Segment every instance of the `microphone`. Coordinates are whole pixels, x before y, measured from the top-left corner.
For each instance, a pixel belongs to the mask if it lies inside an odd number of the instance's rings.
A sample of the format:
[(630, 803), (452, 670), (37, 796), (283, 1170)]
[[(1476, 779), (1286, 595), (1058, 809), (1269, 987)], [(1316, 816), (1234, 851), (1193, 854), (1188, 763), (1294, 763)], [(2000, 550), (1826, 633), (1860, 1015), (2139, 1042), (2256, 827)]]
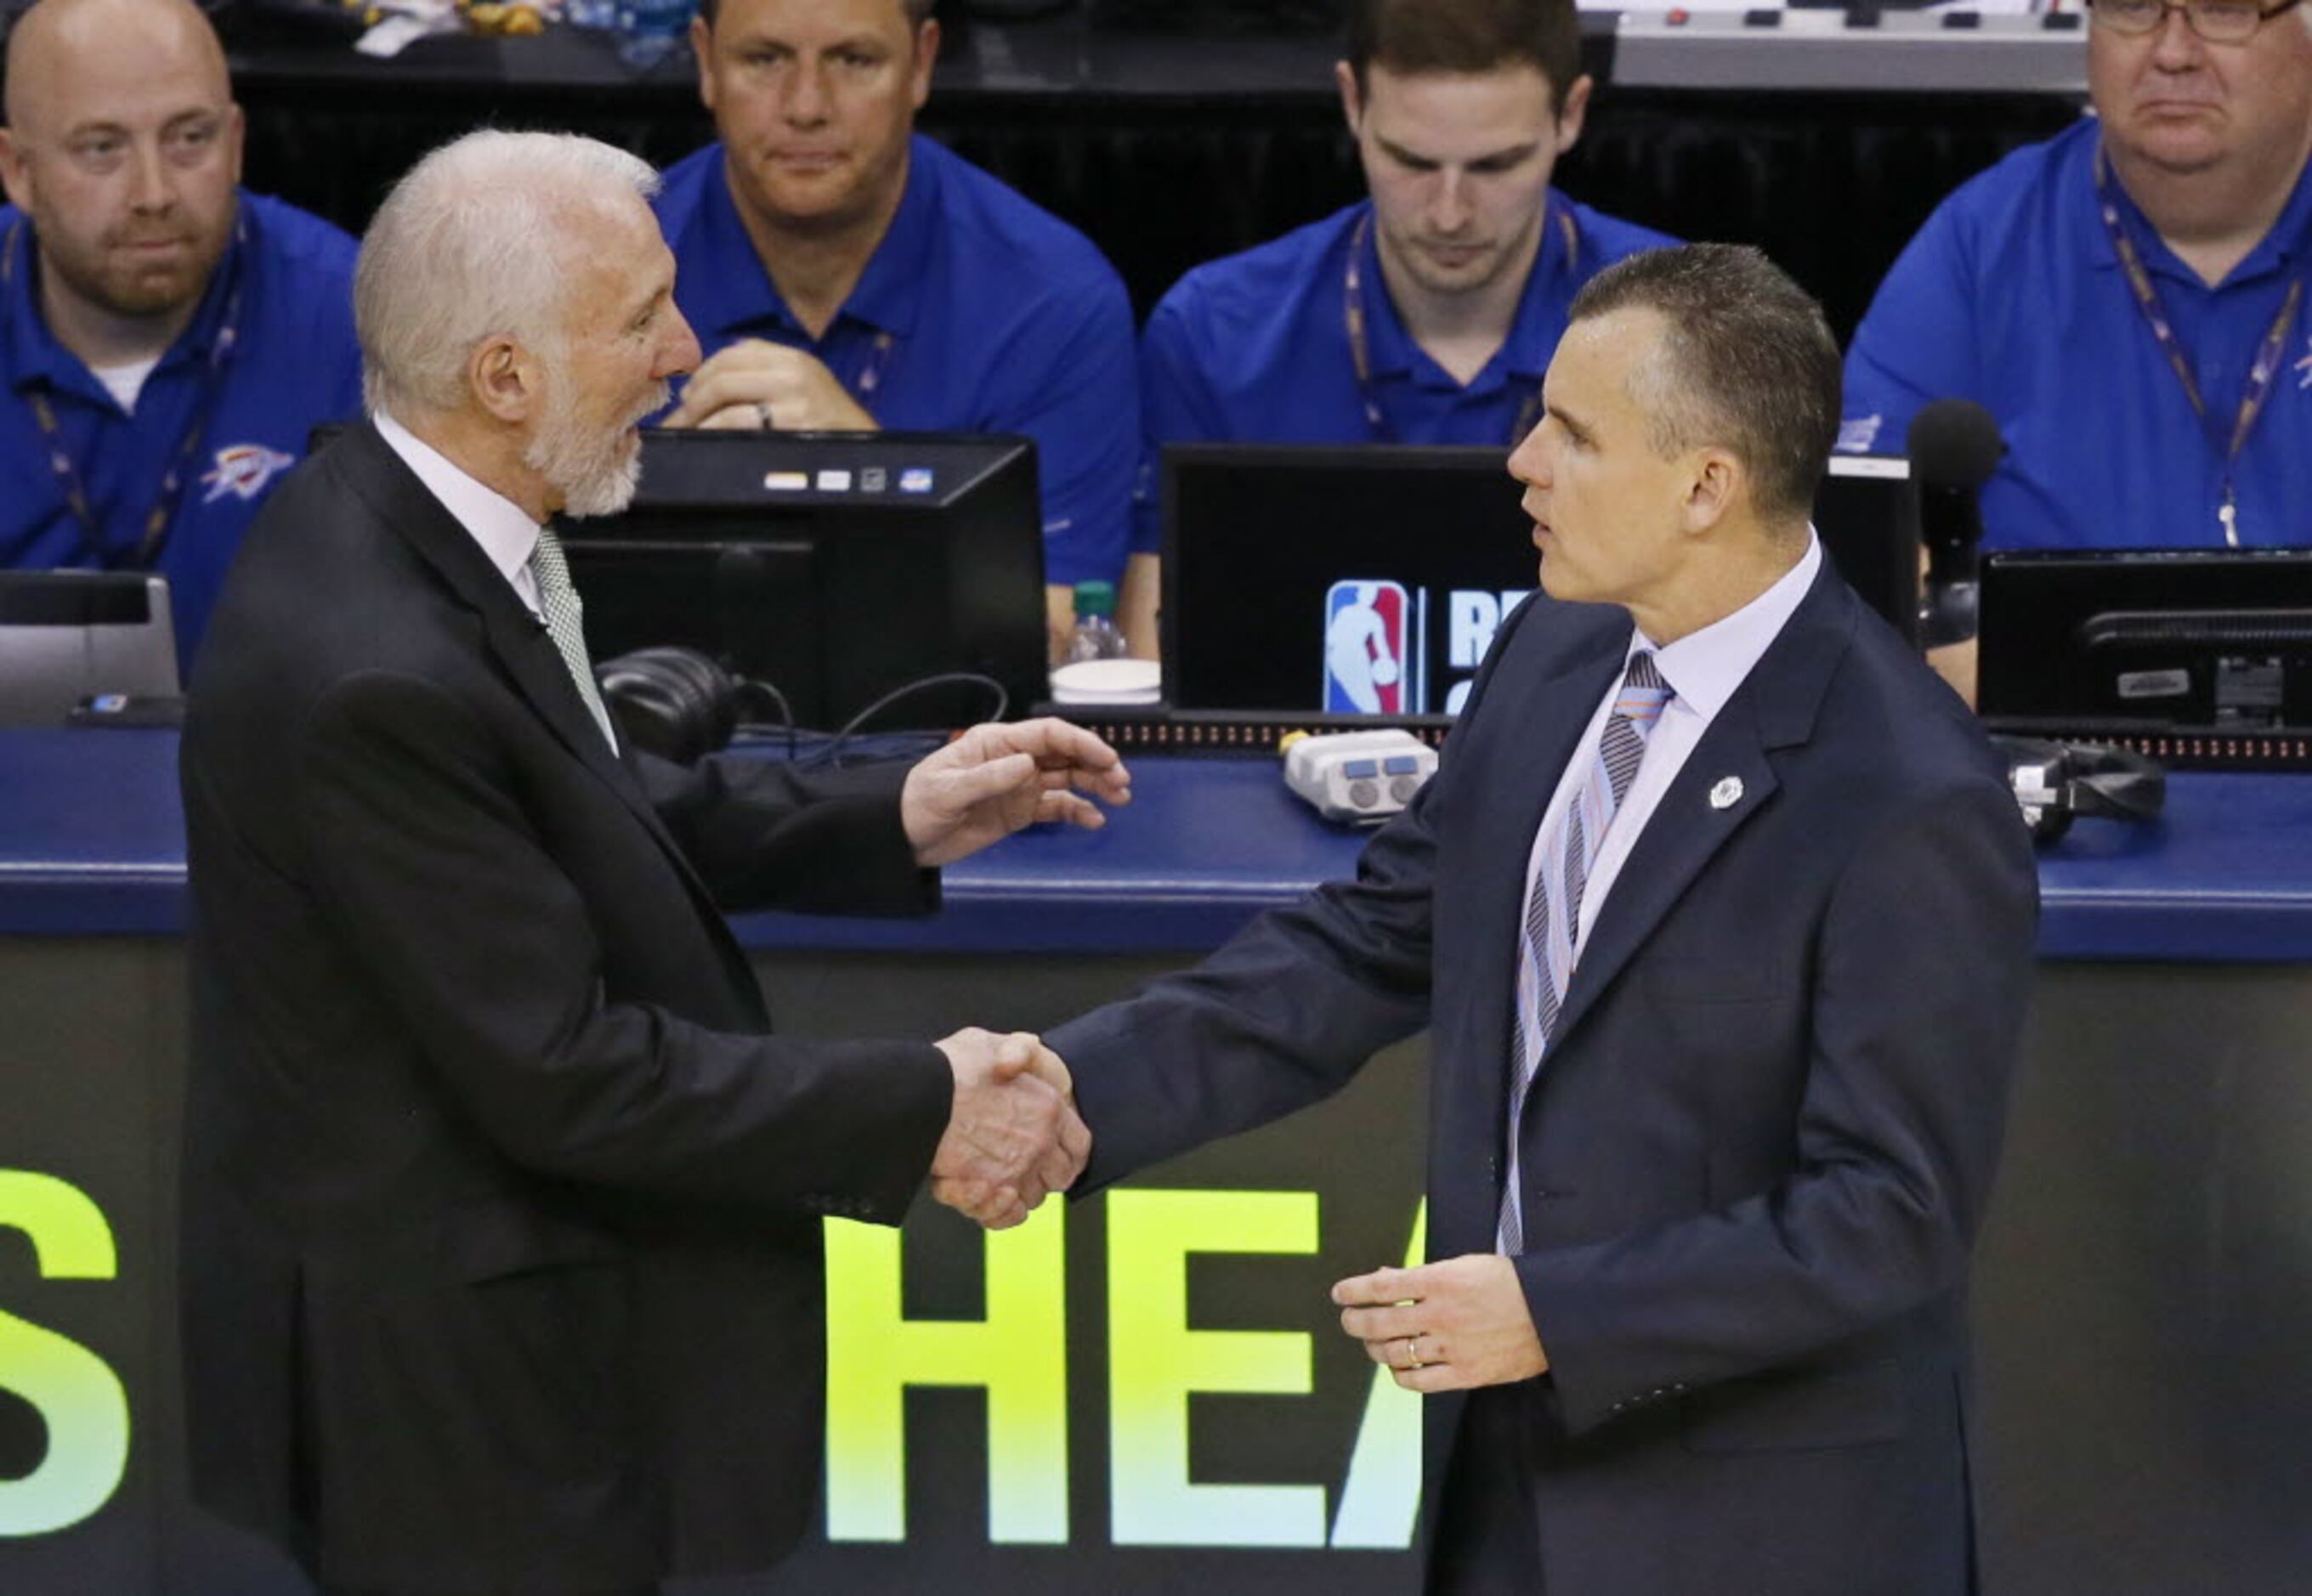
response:
[(1927, 589), (1922, 612), (1922, 641), (1930, 648), (1971, 640), (1977, 632), (1978, 550), (1984, 532), (1978, 495), (2007, 450), (1994, 418), (1987, 409), (1971, 400), (1942, 397), (1923, 406), (1912, 420), (1905, 440), (1914, 478), (1920, 489), (1921, 531), (1928, 554)]

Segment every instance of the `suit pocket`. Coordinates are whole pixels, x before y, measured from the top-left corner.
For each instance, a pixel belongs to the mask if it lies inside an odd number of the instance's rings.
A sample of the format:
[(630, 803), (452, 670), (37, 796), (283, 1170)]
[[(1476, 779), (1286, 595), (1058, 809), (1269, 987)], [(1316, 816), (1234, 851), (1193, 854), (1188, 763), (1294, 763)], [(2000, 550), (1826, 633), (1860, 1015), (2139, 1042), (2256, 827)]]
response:
[(1895, 1441), (1910, 1430), (1905, 1376), (1899, 1362), (1888, 1359), (1854, 1367), (1773, 1374), (1735, 1380), (1684, 1399), (1682, 1440), (1687, 1451), (1703, 1453), (1848, 1447)]
[(591, 1225), (508, 1200), (466, 1204), (451, 1210), (445, 1223), (444, 1250), (455, 1278), (473, 1284), (571, 1265), (621, 1262), (629, 1255), (621, 1240)]

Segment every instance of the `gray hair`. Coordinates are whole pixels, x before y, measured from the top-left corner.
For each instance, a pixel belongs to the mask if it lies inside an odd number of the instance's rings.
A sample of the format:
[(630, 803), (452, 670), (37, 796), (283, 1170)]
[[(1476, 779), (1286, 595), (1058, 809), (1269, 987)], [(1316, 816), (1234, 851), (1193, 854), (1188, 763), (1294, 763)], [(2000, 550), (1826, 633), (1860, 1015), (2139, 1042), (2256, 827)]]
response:
[(1664, 322), (1660, 345), (1632, 377), (1631, 397), (1649, 413), (1651, 444), (1663, 458), (1705, 444), (1727, 448), (1752, 474), (1754, 506), (1769, 522), (1805, 524), (1837, 434), (1841, 413), (1842, 359), (1818, 303), (1760, 251), (1746, 246), (1704, 243), (1645, 251), (1607, 267), (1582, 289), (1571, 307), (1570, 320), (1580, 322), (1625, 310), (1652, 310)]
[(575, 263), (567, 217), (626, 192), (647, 201), (660, 180), (647, 162), (611, 145), (575, 135), (486, 130), (466, 135), (431, 152), (398, 182), (380, 208), (363, 240), (355, 282), (355, 320), (364, 363), (364, 398), (369, 410), (418, 414), (455, 410), (466, 401), (466, 364), (475, 346), (493, 336), (510, 336), (534, 352), (557, 351), (566, 289)]

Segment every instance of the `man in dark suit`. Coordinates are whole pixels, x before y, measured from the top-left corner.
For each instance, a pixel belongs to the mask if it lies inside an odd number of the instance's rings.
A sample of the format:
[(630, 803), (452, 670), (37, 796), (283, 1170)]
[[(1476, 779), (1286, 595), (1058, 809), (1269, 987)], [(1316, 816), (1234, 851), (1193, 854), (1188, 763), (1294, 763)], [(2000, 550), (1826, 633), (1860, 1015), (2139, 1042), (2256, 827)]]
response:
[(1357, 877), (1254, 926), (1200, 968), (1052, 1033), (1097, 1144), (1082, 1190), (1329, 1094), (1386, 1041), (1432, 1026), (1428, 1263), (1341, 1282), (1344, 1327), (1428, 1403), (1429, 1588), (1579, 1596), (1957, 1596), (1973, 1584), (1964, 1276), (1994, 1164), (2030, 966), (2036, 881), (2018, 810), (1965, 708), (1827, 568), (1807, 519), (1838, 419), (1839, 355), (1816, 305), (1755, 251), (1703, 245), (1633, 257), (1588, 286), (1546, 378), (1545, 419), (1516, 452), (1546, 589), (1503, 628), (1434, 780), (1366, 850)]
[(647, 1590), (667, 1574), (760, 1566), (801, 1532), (819, 1478), (823, 1372), (821, 1225), (830, 1214), (897, 1224), (927, 1171), (939, 1195), (994, 1223), (1012, 1222), (1080, 1169), (1085, 1143), (1057, 1063), (1028, 1039), (968, 1031), (933, 1043), (779, 1042), (720, 908), (743, 903), (906, 912), (936, 903), (936, 867), (1037, 818), (1092, 824), (1129, 789), (1112, 749), (1063, 722), (980, 728), (904, 774), (805, 774), (770, 765), (662, 766), (620, 741), (596, 693), (550, 514), (611, 511), (632, 494), (642, 417), (699, 353), (671, 298), (673, 265), (647, 205), (650, 170), (609, 146), (556, 135), (478, 134), (429, 155), (384, 204), (364, 245), (355, 290), (372, 414), (284, 484), (236, 565), (193, 686), (182, 757), (194, 906), (195, 1045), (188, 1118), (184, 1299), (197, 1491), (208, 1504), (285, 1542), (329, 1589), (537, 1594)]

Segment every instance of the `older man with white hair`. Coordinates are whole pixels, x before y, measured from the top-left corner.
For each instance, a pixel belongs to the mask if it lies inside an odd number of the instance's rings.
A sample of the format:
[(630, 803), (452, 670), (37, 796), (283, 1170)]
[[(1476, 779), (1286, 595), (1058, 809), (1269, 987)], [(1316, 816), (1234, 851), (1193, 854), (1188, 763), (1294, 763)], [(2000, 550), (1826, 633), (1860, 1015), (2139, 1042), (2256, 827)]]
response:
[(1129, 787), (1113, 750), (1064, 722), (980, 728), (906, 772), (809, 775), (759, 763), (677, 771), (623, 745), (594, 691), (577, 605), (547, 518), (617, 510), (633, 492), (643, 417), (699, 351), (672, 298), (674, 266), (648, 207), (651, 171), (623, 153), (574, 136), (480, 133), (431, 154), (387, 198), (363, 246), (355, 290), (372, 415), (300, 469), (258, 519), (194, 678), (182, 760), (194, 909), (195, 1050), (187, 1115), (185, 1296), (188, 1396), (199, 1497), (289, 1547), (328, 1589), (368, 1592), (647, 1591), (669, 1574), (759, 1567), (801, 1534), (819, 1474), (823, 1370), (820, 1226), (828, 1214), (898, 1223), (918, 1183), (990, 1223), (1009, 1223), (1075, 1175), (1089, 1147), (1062, 1068), (1032, 1038), (964, 1031), (938, 1042), (778, 1041), (718, 904), (904, 911), (936, 902), (935, 868), (1036, 819), (1092, 824)]

